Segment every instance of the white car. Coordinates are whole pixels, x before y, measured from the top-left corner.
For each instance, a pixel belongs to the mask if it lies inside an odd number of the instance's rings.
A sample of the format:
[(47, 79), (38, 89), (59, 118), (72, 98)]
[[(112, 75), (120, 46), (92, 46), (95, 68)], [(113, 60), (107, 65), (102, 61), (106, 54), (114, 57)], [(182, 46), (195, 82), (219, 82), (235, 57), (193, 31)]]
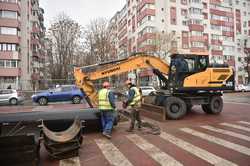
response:
[(250, 91), (250, 84), (247, 85), (239, 84), (236, 86), (236, 91), (247, 92), (245, 91)]
[(154, 87), (150, 86), (141, 86), (140, 88), (142, 92), (142, 96), (148, 96), (151, 92), (155, 92), (156, 91)]
[(24, 101), (24, 97), (22, 93), (21, 92), (21, 91), (14, 90), (10, 89), (0, 89), (0, 103), (3, 104), (7, 104), (16, 105)]

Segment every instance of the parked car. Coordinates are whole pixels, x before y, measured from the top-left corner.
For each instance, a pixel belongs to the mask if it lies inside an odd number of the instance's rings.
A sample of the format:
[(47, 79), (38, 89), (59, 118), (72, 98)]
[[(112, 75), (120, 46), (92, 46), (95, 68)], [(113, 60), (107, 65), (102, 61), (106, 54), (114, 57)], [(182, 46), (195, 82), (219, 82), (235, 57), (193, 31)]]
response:
[(10, 89), (0, 89), (0, 103), (3, 104), (7, 104), (16, 105), (23, 102), (25, 98), (24, 97), (21, 91)]
[(32, 101), (39, 104), (40, 105), (47, 105), (49, 101), (50, 102), (57, 102), (68, 101), (72, 101), (73, 104), (79, 104), (83, 98), (84, 96), (84, 94), (80, 91), (79, 87), (78, 89), (75, 85), (63, 85), (53, 89), (52, 89), (39, 93), (32, 95)]
[(239, 84), (235, 87), (236, 92), (237, 91), (246, 92), (246, 91), (250, 91), (250, 84), (247, 85)]
[(154, 87), (152, 86), (141, 86), (140, 88), (142, 92), (142, 96), (147, 96), (151, 93), (156, 91)]

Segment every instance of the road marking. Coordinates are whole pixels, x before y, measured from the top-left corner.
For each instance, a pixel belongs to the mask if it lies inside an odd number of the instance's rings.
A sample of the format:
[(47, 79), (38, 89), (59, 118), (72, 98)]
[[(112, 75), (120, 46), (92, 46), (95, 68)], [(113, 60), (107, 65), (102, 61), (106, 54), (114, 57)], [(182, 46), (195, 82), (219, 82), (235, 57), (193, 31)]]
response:
[(236, 144), (219, 138), (206, 134), (200, 132), (187, 128), (184, 128), (180, 129), (180, 130), (187, 133), (201, 138), (208, 141), (225, 147), (247, 155), (250, 156), (250, 149), (241, 145)]
[(96, 143), (101, 150), (105, 157), (109, 162), (111, 165), (118, 166), (133, 166), (127, 159), (119, 150), (116, 146), (115, 146), (109, 141), (105, 139), (98, 139), (94, 141), (96, 142)]
[(250, 123), (245, 121), (239, 121), (238, 123), (250, 125)]
[(160, 137), (167, 141), (168, 141), (174, 144), (180, 148), (185, 150), (194, 155), (200, 158), (213, 165), (218, 166), (226, 165), (229, 166), (236, 166), (238, 165), (231, 162), (213, 154), (207, 151), (189, 143), (172, 135), (168, 134), (164, 132), (161, 132)]
[(226, 123), (221, 123), (221, 125), (234, 128), (246, 131), (250, 132), (250, 128), (249, 127), (245, 127), (237, 125)]
[(131, 134), (133, 135), (128, 135), (127, 138), (132, 141), (132, 142), (146, 153), (156, 161), (163, 166), (182, 166), (182, 164), (176, 160), (174, 158), (163, 152), (158, 148), (146, 141), (146, 140), (135, 134)]
[(250, 141), (250, 137), (246, 136), (242, 134), (237, 133), (222, 129), (217, 128), (210, 126), (202, 126), (200, 127), (214, 132), (215, 132), (227, 135), (241, 139), (246, 141)]
[(80, 158), (78, 157), (73, 157), (75, 158), (63, 159), (65, 160), (60, 160), (59, 165), (60, 166), (81, 166), (80, 162)]

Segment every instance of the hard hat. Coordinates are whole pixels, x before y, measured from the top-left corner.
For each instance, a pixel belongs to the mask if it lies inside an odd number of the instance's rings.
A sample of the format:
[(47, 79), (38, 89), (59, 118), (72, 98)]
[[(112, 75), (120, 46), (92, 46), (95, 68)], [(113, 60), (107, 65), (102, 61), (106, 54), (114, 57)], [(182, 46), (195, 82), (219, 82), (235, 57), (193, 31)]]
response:
[(127, 80), (125, 83), (127, 84), (125, 85), (132, 84), (131, 80)]
[(110, 86), (109, 82), (106, 81), (102, 84), (103, 88), (111, 87)]

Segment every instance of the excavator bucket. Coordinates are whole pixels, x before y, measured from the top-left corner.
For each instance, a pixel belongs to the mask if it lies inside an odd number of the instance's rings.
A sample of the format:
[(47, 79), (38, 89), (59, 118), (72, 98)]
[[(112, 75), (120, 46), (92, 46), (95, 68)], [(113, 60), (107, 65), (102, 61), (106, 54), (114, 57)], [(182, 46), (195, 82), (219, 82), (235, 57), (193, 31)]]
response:
[(40, 147), (38, 143), (36, 143), (35, 139), (35, 135), (19, 135), (15, 136), (1, 136), (0, 139), (0, 161), (1, 165), (22, 166), (37, 166), (39, 161), (39, 149)]
[(73, 157), (78, 156), (78, 152), (82, 142), (83, 123), (84, 121), (77, 120), (76, 118), (73, 122), (73, 123), (69, 121), (62, 121), (54, 122), (56, 121), (50, 122), (42, 122), (42, 126), (41, 124), (42, 130), (42, 134), (44, 141), (44, 145), (50, 156), (56, 159), (64, 159)]

